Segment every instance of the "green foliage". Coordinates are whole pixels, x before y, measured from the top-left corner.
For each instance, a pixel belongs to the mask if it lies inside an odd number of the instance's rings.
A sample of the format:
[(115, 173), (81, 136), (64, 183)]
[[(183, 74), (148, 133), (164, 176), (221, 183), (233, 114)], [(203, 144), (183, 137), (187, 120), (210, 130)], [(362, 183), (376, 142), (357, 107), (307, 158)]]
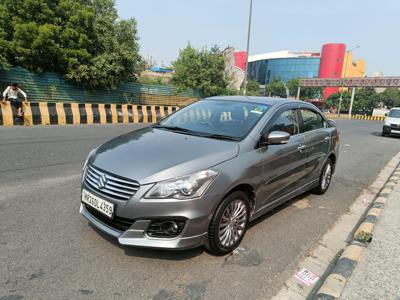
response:
[(185, 89), (190, 88), (199, 90), (204, 97), (223, 94), (227, 91), (228, 82), (224, 75), (225, 65), (225, 60), (218, 47), (214, 47), (209, 50), (206, 49), (198, 50), (188, 44), (185, 49), (181, 50), (178, 59), (172, 63), (175, 71), (172, 80), (180, 89)]
[(247, 83), (247, 95), (252, 96), (259, 96), (260, 94), (260, 89), (258, 81), (254, 80), (249, 80)]
[(228, 87), (225, 92), (224, 94), (227, 95), (240, 95), (242, 94), (242, 90), (238, 90), (231, 88)]
[(138, 53), (139, 49), (137, 34), (136, 23), (135, 19), (125, 20), (119, 20), (113, 0), (2, 0), (0, 4), (0, 69), (5, 63), (15, 66), (20, 66), (34, 72), (52, 71), (62, 73), (71, 81), (95, 87), (101, 86), (116, 87), (121, 80), (134, 80), (141, 69), (141, 59)]
[[(353, 106), (353, 111), (356, 113), (362, 113), (371, 114), (374, 108), (385, 106), (389, 108), (400, 106), (400, 90), (396, 88), (387, 88), (384, 92), (377, 94), (373, 88), (358, 88), (356, 91)], [(341, 93), (339, 92), (334, 94), (332, 94), (325, 102), (326, 107), (332, 107), (338, 109), (340, 98)], [(346, 111), (349, 110), (351, 97), (351, 91), (343, 91), (342, 95), (343, 99), (341, 109)]]
[[(314, 99), (321, 98), (322, 94), (322, 88), (308, 88), (302, 87), (300, 91), (300, 98), (301, 100)], [(295, 78), (289, 80), (286, 85), (289, 91), (289, 95), (292, 97), (297, 97), (297, 92), (300, 85), (300, 80), (299, 78)]]
[(270, 96), (285, 98), (287, 97), (286, 89), (285, 85), (281, 80), (281, 79), (276, 77), (274, 78), (273, 78), (272, 82), (266, 85), (265, 90), (265, 95)]
[(7, 70), (10, 66), (10, 65), (7, 60), (4, 56), (0, 54), (0, 70)]
[(355, 238), (356, 240), (365, 243), (371, 243), (373, 237), (373, 233), (369, 232), (362, 231), (358, 233)]
[(296, 78), (293, 78), (288, 81), (286, 85), (289, 91), (289, 95), (293, 97), (297, 97), (298, 88), (300, 85), (300, 79)]
[(167, 85), (169, 84), (165, 82), (162, 77), (148, 77), (142, 76), (138, 78), (138, 82), (143, 84), (158, 85)]
[(400, 107), (400, 90), (397, 88), (388, 88), (383, 92), (379, 94), (378, 95), (378, 101), (382, 103), (389, 108), (396, 107)]
[(344, 93), (336, 93), (332, 94), (326, 99), (324, 103), (326, 107), (330, 108), (331, 107), (337, 110), (338, 110), (340, 101), (340, 97), (342, 96), (342, 99), (341, 110), (348, 111), (350, 106), (351, 93), (347, 91), (342, 92)]

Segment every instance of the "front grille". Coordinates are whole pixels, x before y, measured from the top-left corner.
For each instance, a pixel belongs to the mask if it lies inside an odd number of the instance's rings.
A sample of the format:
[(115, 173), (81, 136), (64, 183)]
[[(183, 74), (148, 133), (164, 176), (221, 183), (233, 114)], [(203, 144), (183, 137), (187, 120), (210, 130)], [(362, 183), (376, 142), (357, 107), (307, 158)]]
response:
[(114, 229), (116, 229), (120, 231), (125, 231), (131, 227), (135, 220), (127, 219), (115, 216), (114, 217), (113, 219), (110, 219), (105, 216), (86, 204), (84, 204), (85, 208), (90, 214), (101, 222), (105, 224)]
[(136, 192), (139, 189), (140, 185), (138, 182), (132, 180), (108, 173), (98, 168), (93, 166), (89, 166), (86, 172), (85, 183), (98, 194), (115, 199), (120, 200), (129, 200)]

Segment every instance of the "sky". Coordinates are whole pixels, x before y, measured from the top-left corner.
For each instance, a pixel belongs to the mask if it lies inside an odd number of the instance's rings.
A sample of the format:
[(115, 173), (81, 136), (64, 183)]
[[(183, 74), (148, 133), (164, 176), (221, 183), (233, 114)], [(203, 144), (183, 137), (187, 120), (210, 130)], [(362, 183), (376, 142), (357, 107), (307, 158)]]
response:
[[(302, 51), (303, 50), (320, 51), (322, 44), (332, 42), (344, 42), (349, 49), (360, 45), (354, 52), (354, 59), (365, 59), (367, 63), (367, 75), (380, 71), (386, 76), (400, 76), (400, 0), (253, 0), (253, 14), (249, 55), (282, 50)], [(116, 0), (119, 16), (124, 19), (134, 17), (137, 21), (142, 56), (152, 56), (160, 64), (168, 65), (178, 57), (180, 49), (184, 48), (189, 42), (196, 48), (209, 47), (217, 45), (221, 48), (232, 46), (245, 51), (247, 38), (249, 0)]]

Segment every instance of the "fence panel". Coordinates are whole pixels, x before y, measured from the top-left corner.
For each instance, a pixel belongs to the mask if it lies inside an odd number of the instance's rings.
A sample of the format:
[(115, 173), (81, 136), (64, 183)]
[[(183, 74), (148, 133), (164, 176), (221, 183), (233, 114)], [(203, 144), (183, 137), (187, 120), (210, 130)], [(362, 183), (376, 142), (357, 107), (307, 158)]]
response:
[(105, 103), (128, 104), (163, 105), (181, 106), (189, 104), (197, 100), (200, 96), (197, 91), (189, 90), (179, 93), (177, 88), (173, 86), (153, 85), (134, 83), (122, 83), (116, 90), (108, 89), (89, 89), (67, 82), (60, 74), (48, 72), (42, 73), (33, 73), (19, 67), (14, 67), (8, 70), (4, 70), (0, 71), (0, 88), (5, 89), (7, 85), (13, 82), (17, 82), (22, 89), (27, 92), (29, 100), (33, 101), (79, 103)]

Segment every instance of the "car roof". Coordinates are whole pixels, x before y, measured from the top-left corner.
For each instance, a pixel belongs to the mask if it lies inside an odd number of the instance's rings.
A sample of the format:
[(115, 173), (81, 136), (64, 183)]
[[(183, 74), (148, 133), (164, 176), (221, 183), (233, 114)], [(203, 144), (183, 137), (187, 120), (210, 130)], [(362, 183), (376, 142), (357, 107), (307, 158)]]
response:
[(254, 96), (212, 96), (214, 97), (210, 97), (203, 99), (206, 100), (220, 100), (229, 101), (246, 102), (250, 102), (262, 104), (265, 104), (273, 106), (277, 104), (290, 104), (294, 102), (305, 104), (309, 104), (309, 103), (298, 100), (294, 100), (283, 98), (266, 97)]

